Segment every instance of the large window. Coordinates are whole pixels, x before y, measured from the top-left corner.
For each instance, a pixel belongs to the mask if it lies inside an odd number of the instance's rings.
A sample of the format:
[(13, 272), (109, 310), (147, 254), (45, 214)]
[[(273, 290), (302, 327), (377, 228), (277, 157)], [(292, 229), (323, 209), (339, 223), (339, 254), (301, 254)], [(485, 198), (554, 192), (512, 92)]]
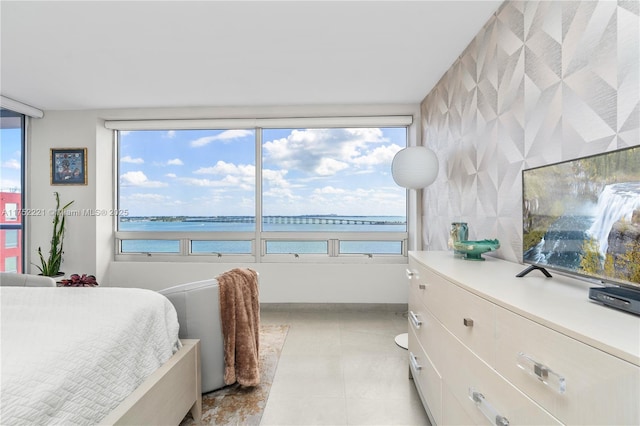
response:
[[(119, 249), (121, 253), (226, 254), (232, 253), (252, 254), (251, 242), (255, 237), (255, 130), (176, 130), (119, 132), (119, 213), (118, 230), (136, 232), (147, 237), (141, 238), (121, 239)], [(242, 240), (225, 240), (220, 238), (220, 232), (231, 233)], [(197, 238), (184, 238), (191, 233), (197, 233)]]
[(23, 168), (25, 124), (25, 115), (5, 109), (0, 109), (0, 201), (2, 212), (0, 219), (0, 267), (2, 271), (11, 272), (22, 272), (24, 260), (23, 247), (23, 234), (24, 218), (28, 212), (23, 209)]
[(227, 261), (251, 258), (255, 261), (352, 261), (372, 259), (401, 260), (406, 253), (407, 236), (406, 191), (395, 184), (390, 174), (391, 162), (395, 153), (407, 145), (407, 123), (381, 126), (350, 126), (294, 127), (276, 126), (230, 127), (192, 130), (179, 128), (118, 130), (118, 183), (117, 258), (129, 260), (145, 258), (202, 260), (202, 256)]

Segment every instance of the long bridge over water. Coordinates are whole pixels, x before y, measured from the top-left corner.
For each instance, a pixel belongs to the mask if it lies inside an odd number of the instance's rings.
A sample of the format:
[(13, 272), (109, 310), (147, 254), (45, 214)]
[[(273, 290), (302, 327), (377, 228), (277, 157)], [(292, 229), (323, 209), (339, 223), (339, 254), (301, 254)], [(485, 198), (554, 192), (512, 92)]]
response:
[[(324, 224), (353, 225), (399, 225), (404, 224), (407, 222), (396, 220), (388, 220), (365, 218), (347, 217), (299, 216), (263, 216), (263, 224), (316, 224), (320, 225)], [(256, 218), (247, 216), (216, 216), (218, 217), (198, 218), (190, 218), (186, 221), (210, 222), (227, 223), (255, 223)]]
[[(404, 225), (407, 221), (378, 218), (364, 217), (322, 216), (263, 216), (263, 224), (306, 224), (321, 225), (325, 224), (334, 225)], [(153, 221), (180, 222), (202, 222), (225, 223), (255, 223), (256, 218), (252, 216), (225, 216), (203, 217), (186, 217), (164, 216), (156, 217), (136, 217), (120, 218), (124, 221), (134, 221), (138, 220)]]

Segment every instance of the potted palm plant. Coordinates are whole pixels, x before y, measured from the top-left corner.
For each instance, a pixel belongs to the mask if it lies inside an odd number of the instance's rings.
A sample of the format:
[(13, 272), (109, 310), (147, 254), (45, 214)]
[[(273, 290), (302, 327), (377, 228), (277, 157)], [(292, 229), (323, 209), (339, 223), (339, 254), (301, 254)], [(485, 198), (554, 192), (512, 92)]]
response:
[(60, 267), (62, 262), (63, 248), (63, 243), (65, 231), (65, 222), (66, 216), (65, 211), (75, 201), (71, 201), (61, 208), (60, 203), (59, 192), (54, 192), (56, 203), (56, 208), (53, 217), (53, 229), (50, 243), (49, 256), (45, 258), (40, 246), (37, 251), (40, 259), (40, 265), (36, 265), (40, 271), (41, 275), (54, 277), (65, 274), (60, 272)]

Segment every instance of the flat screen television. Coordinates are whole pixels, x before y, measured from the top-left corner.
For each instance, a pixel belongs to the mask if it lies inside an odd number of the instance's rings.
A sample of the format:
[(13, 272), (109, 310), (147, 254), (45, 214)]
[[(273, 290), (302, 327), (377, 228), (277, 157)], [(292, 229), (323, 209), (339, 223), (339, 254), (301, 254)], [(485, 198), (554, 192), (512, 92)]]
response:
[(592, 156), (523, 170), (522, 174), (523, 196), (523, 262), (531, 266), (518, 275), (523, 276), (532, 270), (539, 269), (549, 277), (548, 269), (571, 275), (602, 284), (609, 284), (640, 290), (640, 145)]

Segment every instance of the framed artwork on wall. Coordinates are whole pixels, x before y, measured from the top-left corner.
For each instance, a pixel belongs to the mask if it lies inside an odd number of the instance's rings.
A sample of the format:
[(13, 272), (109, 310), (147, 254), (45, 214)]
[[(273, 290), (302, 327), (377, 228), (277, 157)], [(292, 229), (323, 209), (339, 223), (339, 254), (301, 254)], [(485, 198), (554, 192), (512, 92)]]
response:
[(87, 148), (51, 148), (50, 153), (50, 169), (51, 185), (87, 185)]

